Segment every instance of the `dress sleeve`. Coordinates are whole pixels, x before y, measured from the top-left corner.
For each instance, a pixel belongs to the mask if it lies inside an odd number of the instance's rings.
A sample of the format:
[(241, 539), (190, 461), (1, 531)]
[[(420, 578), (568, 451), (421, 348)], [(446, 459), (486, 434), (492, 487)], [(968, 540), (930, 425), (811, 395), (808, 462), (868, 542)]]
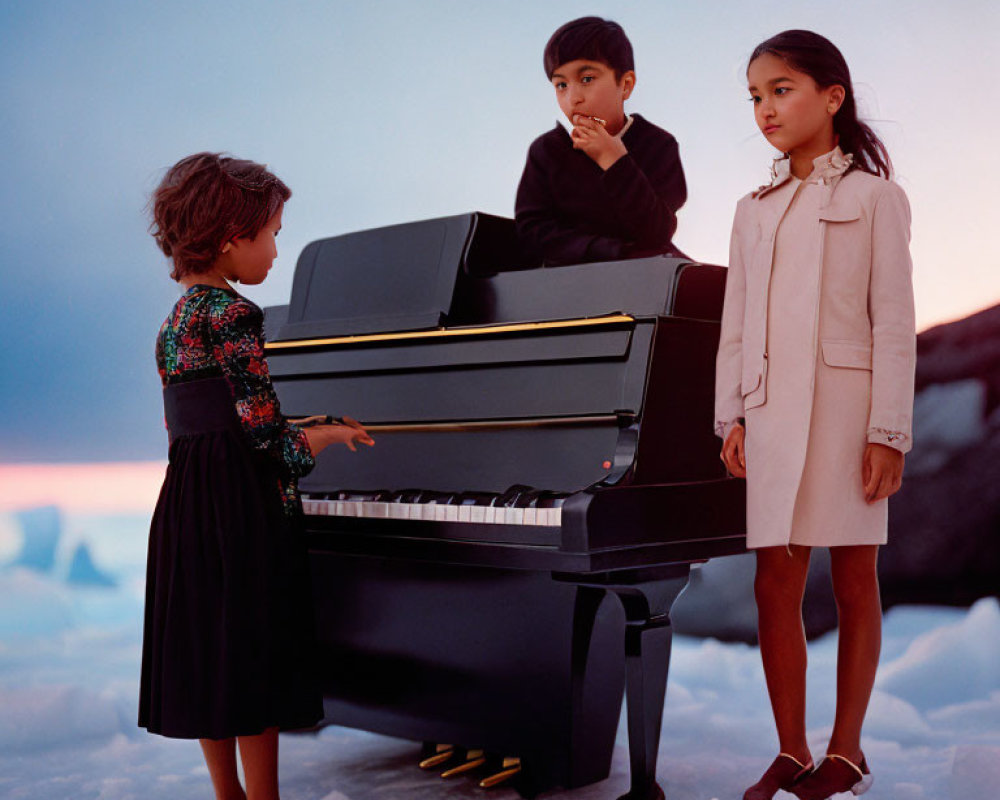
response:
[(523, 248), (530, 257), (551, 265), (573, 264), (620, 259), (626, 244), (618, 239), (589, 232), (582, 227), (565, 223), (557, 218), (554, 211), (556, 206), (545, 166), (544, 145), (537, 140), (529, 149), (527, 160), (517, 192), (515, 207), (515, 217), (518, 236)]
[(623, 156), (603, 173), (602, 182), (615, 209), (617, 217), (624, 230), (628, 231), (632, 246), (638, 250), (647, 251), (665, 248), (670, 244), (677, 227), (676, 212), (687, 199), (686, 183), (676, 140), (670, 135), (657, 150), (655, 158), (651, 159), (646, 169), (642, 169), (630, 153)]
[(746, 298), (745, 277), (745, 266), (740, 243), (741, 222), (743, 203), (737, 206), (731, 235), (730, 252), (721, 325), (720, 341), (716, 364), (715, 407), (715, 433), (725, 440), (736, 421), (745, 414), (741, 390), (743, 334)]
[(909, 251), (910, 229), (910, 209), (905, 193), (897, 184), (889, 182), (876, 201), (872, 216), (871, 247), (871, 267), (868, 304), (872, 328), (872, 396), (867, 441), (884, 444), (906, 453), (912, 446), (912, 417), (916, 352), (915, 319), (911, 260)]
[(300, 477), (310, 472), (316, 463), (302, 429), (288, 421), (281, 413), (278, 399), (273, 389), (263, 351), (262, 312), (247, 301), (237, 300), (228, 304), (212, 317), (213, 354), (233, 392), (237, 414), (243, 430), (253, 448), (265, 454), (276, 463), (281, 473), (288, 478)]

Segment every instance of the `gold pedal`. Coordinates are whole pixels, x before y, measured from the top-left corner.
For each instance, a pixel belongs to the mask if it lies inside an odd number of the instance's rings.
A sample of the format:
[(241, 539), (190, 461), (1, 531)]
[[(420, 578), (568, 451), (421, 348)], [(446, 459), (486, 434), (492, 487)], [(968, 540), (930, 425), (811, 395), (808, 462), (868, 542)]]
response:
[(438, 744), (436, 747), (436, 754), (425, 759), (419, 762), (420, 769), (430, 769), (446, 762), (454, 756), (454, 749), (452, 745), (448, 744)]
[(521, 765), (520, 758), (508, 758), (503, 759), (503, 770), (482, 780), (479, 784), (480, 788), (488, 789), (499, 785), (507, 781), (516, 775), (521, 771)]
[(441, 774), (441, 778), (448, 778), (471, 771), (486, 763), (486, 759), (483, 750), (469, 750), (467, 753), (467, 758), (466, 762), (448, 770)]

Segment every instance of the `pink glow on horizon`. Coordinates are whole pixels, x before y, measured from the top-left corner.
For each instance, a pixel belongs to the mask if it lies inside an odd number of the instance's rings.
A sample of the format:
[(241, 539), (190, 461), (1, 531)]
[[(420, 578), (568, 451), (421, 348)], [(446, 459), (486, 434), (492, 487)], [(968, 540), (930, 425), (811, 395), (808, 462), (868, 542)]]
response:
[(152, 512), (167, 467), (164, 461), (139, 462), (56, 464), (0, 464), (0, 511), (14, 511), (46, 505), (55, 505), (68, 512), (129, 513)]

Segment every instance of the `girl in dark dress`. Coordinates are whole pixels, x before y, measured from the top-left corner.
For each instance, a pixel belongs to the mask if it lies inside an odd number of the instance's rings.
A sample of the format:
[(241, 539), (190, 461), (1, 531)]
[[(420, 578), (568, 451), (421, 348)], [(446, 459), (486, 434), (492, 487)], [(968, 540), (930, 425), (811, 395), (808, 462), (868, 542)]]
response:
[[(262, 283), (277, 255), (275, 243), (289, 189), (261, 164), (202, 152), (184, 159), (168, 171), (153, 198), (153, 236), (174, 265), (172, 275), (186, 290), (159, 331), (156, 349), (170, 443), (167, 473), (152, 520), (148, 556), (139, 725), (167, 737), (199, 738), (218, 800), (278, 799), (277, 731), (310, 726), (322, 718), (321, 698), (314, 670), (311, 598), (296, 479), (312, 470), (315, 456), (329, 444), (374, 443), (361, 426), (349, 419), (345, 425), (298, 425), (282, 416), (263, 354), (262, 311), (233, 290), (229, 282)], [(247, 789), (240, 786), (235, 759), (238, 742)]]

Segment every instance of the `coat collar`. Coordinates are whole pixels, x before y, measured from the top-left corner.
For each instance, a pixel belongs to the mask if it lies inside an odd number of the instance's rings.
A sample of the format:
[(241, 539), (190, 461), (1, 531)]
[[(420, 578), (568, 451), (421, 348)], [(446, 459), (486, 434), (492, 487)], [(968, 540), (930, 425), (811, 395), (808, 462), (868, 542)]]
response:
[[(844, 155), (838, 146), (831, 151), (818, 157), (813, 160), (813, 170), (805, 181), (831, 186), (849, 169), (853, 161), (853, 154)], [(790, 180), (792, 177), (790, 169), (790, 158), (786, 154), (773, 160), (771, 171), (772, 181), (768, 184), (764, 184), (751, 194), (754, 199), (759, 199)]]

